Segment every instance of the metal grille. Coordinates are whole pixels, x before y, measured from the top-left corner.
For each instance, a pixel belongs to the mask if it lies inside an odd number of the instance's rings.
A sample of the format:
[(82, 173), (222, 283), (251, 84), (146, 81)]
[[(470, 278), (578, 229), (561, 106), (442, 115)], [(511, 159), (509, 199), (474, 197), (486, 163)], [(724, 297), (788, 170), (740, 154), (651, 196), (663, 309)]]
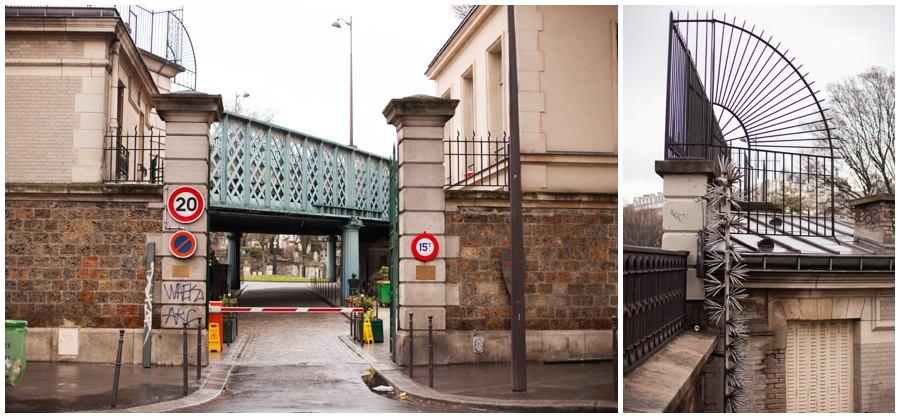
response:
[(103, 162), (106, 175), (105, 182), (118, 183), (142, 183), (161, 184), (163, 180), (164, 160), (163, 155), (164, 141), (161, 133), (154, 133), (151, 127), (149, 135), (140, 135), (136, 126), (133, 135), (123, 134), (120, 128), (115, 135), (107, 135), (105, 139), (104, 156)]
[(830, 130), (820, 101), (797, 65), (780, 51), (777, 45), (741, 25), (712, 17), (699, 18), (699, 13), (693, 18), (676, 18), (670, 14), (670, 38), (664, 157), (668, 159), (687, 157), (703, 158), (711, 162), (714, 170), (719, 170), (718, 158), (725, 157), (734, 159), (746, 177), (739, 190), (747, 204), (740, 209), (749, 217), (750, 212), (779, 214), (770, 226), (748, 231), (777, 235), (832, 235), (835, 208), (833, 150)]
[(491, 186), (495, 188), (508, 186), (508, 172), (509, 140), (504, 132), (502, 136), (494, 137), (489, 133), (486, 137), (477, 138), (474, 132), (470, 138), (462, 137), (457, 132), (456, 139), (450, 138), (445, 142), (446, 186), (451, 187), (486, 186)]
[(623, 246), (624, 264), (623, 272), (625, 305), (624, 312), (623, 369), (628, 373), (683, 329), (685, 312), (685, 286), (687, 270), (687, 251), (667, 251), (654, 248)]

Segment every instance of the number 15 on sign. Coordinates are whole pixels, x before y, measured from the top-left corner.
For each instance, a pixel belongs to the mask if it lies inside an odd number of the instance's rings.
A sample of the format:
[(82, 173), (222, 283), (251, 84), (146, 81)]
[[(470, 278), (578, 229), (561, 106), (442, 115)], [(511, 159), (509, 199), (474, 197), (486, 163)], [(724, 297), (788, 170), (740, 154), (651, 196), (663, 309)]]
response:
[(430, 261), (436, 257), (439, 249), (438, 243), (435, 237), (427, 233), (423, 233), (415, 237), (412, 242), (412, 251), (415, 258), (421, 261)]

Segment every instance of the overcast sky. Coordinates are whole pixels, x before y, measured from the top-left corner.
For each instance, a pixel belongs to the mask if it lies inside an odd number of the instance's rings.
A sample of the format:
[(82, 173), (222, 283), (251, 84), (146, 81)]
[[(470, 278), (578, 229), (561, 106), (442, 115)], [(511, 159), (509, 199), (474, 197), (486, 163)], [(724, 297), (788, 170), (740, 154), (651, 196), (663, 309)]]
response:
[[(418, 94), (434, 95), (434, 85), (424, 74), (429, 63), (460, 22), (454, 17), (447, 4), (363, 2), (321, 3), (270, 6), (251, 4), (235, 7), (222, 4), (185, 4), (184, 23), (193, 43), (197, 64), (197, 91), (221, 95), (226, 103), (233, 101), (236, 93), (248, 92), (250, 96), (240, 102), (243, 108), (276, 109), (276, 123), (287, 128), (344, 144), (349, 141), (349, 111), (350, 29), (345, 26), (340, 29), (330, 26), (339, 17), (353, 22), (354, 143), (362, 150), (388, 156), (396, 139), (396, 131), (385, 120), (381, 112), (391, 99)], [(150, 6), (161, 11), (162, 6)]]
[(669, 11), (680, 12), (682, 17), (690, 10), (692, 17), (698, 9), (702, 19), (708, 9), (720, 20), (726, 12), (730, 23), (735, 16), (738, 23), (747, 20), (747, 29), (756, 24), (756, 34), (764, 30), (766, 40), (771, 34), (774, 45), (781, 42), (780, 50), (803, 66), (801, 72), (808, 73), (807, 78), (820, 99), (824, 99), (826, 84), (840, 81), (845, 77), (858, 74), (868, 67), (876, 65), (895, 70), (894, 6), (751, 7), (711, 6), (624, 6), (621, 24), (623, 60), (619, 141), (621, 178), (619, 192), (621, 203), (632, 203), (633, 198), (662, 191), (662, 179), (654, 172), (654, 161), (663, 159)]

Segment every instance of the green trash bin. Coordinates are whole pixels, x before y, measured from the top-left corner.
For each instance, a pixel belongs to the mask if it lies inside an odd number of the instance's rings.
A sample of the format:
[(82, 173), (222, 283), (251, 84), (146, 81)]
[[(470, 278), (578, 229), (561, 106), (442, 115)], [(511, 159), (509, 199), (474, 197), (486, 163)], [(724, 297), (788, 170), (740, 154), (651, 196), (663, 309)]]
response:
[(5, 326), (6, 330), (5, 337), (5, 367), (6, 385), (15, 387), (19, 384), (24, 374), (26, 367), (26, 348), (25, 341), (27, 333), (27, 322), (20, 320), (5, 320)]
[(384, 306), (389, 306), (391, 302), (390, 297), (390, 281), (378, 281), (378, 303)]

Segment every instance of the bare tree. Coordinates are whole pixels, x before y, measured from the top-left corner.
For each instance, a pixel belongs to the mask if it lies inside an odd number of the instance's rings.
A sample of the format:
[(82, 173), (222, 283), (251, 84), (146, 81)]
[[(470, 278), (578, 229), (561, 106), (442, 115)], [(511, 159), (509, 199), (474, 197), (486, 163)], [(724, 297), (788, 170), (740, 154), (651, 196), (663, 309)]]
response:
[(623, 208), (622, 216), (623, 238), (624, 245), (642, 246), (649, 247), (661, 247), (661, 239), (663, 234), (662, 219), (662, 209), (648, 209), (638, 210), (632, 205), (628, 205)]
[(475, 6), (473, 5), (450, 5), (450, 9), (456, 18), (460, 19), (464, 19), (468, 14)]
[[(874, 192), (894, 194), (895, 177), (894, 167), (895, 155), (895, 73), (880, 67), (870, 67), (858, 75), (846, 78), (842, 82), (828, 84), (827, 89), (830, 105), (829, 114), (836, 157), (836, 173), (846, 173), (851, 178), (845, 182), (835, 181), (835, 187), (850, 199), (863, 197)], [(824, 142), (824, 133), (819, 133), (820, 142)]]
[(271, 108), (260, 109), (252, 107), (242, 103), (242, 97), (237, 96), (233, 99), (225, 99), (224, 108), (229, 111), (268, 123), (275, 123), (277, 116), (277, 111)]

